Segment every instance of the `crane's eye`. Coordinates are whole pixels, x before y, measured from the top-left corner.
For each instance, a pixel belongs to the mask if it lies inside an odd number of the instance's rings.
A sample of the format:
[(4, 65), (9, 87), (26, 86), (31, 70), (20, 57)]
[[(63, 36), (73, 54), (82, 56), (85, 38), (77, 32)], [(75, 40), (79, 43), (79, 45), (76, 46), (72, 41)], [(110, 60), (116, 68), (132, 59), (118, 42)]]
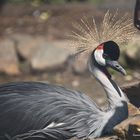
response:
[(103, 54), (103, 58), (106, 60), (111, 60), (111, 58), (107, 55), (109, 54)]

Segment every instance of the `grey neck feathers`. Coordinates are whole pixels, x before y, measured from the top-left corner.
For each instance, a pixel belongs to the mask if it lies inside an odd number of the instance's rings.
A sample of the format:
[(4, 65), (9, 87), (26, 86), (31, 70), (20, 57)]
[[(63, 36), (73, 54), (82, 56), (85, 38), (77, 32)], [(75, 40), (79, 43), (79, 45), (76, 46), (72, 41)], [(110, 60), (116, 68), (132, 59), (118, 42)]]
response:
[(89, 61), (88, 63), (90, 72), (94, 75), (94, 76), (100, 83), (103, 87), (107, 95), (108, 101), (109, 103), (109, 107), (113, 108), (116, 107), (122, 106), (122, 102), (127, 101), (127, 99), (123, 92), (122, 91), (116, 83), (111, 79), (111, 75), (109, 73), (106, 68), (100, 65), (96, 62), (94, 57), (91, 55), (90, 59), (89, 57)]

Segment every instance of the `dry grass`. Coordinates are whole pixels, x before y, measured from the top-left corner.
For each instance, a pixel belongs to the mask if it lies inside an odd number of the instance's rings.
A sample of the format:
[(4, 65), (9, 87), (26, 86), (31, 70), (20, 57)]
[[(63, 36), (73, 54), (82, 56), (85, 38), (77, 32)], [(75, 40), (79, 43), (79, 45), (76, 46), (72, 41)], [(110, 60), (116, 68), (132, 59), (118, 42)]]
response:
[(81, 53), (87, 54), (91, 52), (100, 44), (107, 41), (112, 40), (116, 42), (120, 47), (125, 46), (128, 42), (133, 36), (136, 32), (135, 28), (134, 28), (132, 19), (126, 14), (120, 18), (119, 13), (118, 15), (118, 10), (113, 14), (108, 10), (104, 16), (102, 23), (97, 26), (96, 22), (94, 18), (90, 19), (90, 22), (85, 16), (83, 19), (82, 18), (80, 23), (75, 23), (74, 25), (75, 31), (73, 32), (72, 37), (74, 38), (74, 42), (72, 46), (76, 47), (77, 48), (77, 52), (78, 54)]

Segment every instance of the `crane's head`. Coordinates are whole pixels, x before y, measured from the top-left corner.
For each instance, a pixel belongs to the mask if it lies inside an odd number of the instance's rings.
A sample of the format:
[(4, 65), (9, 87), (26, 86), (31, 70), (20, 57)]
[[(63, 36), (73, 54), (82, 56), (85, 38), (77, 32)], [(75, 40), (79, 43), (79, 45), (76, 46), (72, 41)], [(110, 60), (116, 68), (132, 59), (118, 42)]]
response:
[(95, 49), (93, 54), (96, 62), (101, 66), (106, 67), (110, 67), (119, 72), (123, 74), (124, 76), (126, 73), (126, 72), (122, 66), (118, 63), (118, 61), (120, 54), (120, 50), (118, 45), (113, 41), (108, 41), (106, 42), (105, 42), (101, 44)]

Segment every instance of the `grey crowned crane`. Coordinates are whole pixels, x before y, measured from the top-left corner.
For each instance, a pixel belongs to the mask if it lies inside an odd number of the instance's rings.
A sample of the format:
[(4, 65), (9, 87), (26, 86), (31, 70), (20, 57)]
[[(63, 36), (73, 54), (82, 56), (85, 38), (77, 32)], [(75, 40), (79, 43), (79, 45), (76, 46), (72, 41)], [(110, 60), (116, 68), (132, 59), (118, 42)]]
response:
[(105, 134), (110, 133), (115, 125), (119, 123), (123, 120), (127, 118), (128, 114), (127, 102), (126, 98), (121, 90), (117, 84), (112, 80), (110, 75), (106, 68), (110, 67), (120, 72), (125, 75), (125, 70), (121, 67), (117, 61), (119, 57), (120, 53), (119, 47), (116, 43), (112, 41), (108, 41), (98, 46), (92, 53), (89, 60), (89, 67), (90, 71), (102, 85), (106, 92), (109, 104), (109, 108), (106, 110), (101, 110), (89, 97), (84, 94), (80, 92), (64, 88), (59, 86), (51, 85), (46, 83), (34, 82), (23, 82), (4, 84), (0, 86), (0, 135), (10, 137), (14, 139), (18, 138), (22, 140), (30, 139), (34, 138), (39, 139), (55, 139), (61, 140), (76, 136), (79, 138), (88, 137), (99, 137)]
[[(122, 121), (128, 117), (128, 113), (127, 100), (124, 94), (117, 84), (112, 80), (107, 68), (110, 67), (124, 75), (126, 74), (125, 70), (120, 66), (117, 60), (119, 59), (120, 51), (118, 44), (113, 41), (105, 41), (92, 50), (92, 52), (89, 56), (88, 66), (91, 73), (101, 84), (107, 94), (108, 106), (104, 111), (93, 101), (86, 95), (78, 91), (68, 89), (60, 86), (52, 85), (47, 83), (35, 82), (21, 82), (4, 84), (0, 85), (0, 140), (65, 140), (75, 136), (79, 138), (94, 138), (99, 137), (112, 132), (114, 126)], [(122, 27), (121, 31), (131, 28), (127, 24), (126, 28)], [(130, 36), (131, 30), (129, 30), (128, 35)], [(121, 24), (124, 26), (125, 21)], [(87, 39), (92, 39), (87, 36)], [(125, 37), (124, 35), (121, 37)]]

